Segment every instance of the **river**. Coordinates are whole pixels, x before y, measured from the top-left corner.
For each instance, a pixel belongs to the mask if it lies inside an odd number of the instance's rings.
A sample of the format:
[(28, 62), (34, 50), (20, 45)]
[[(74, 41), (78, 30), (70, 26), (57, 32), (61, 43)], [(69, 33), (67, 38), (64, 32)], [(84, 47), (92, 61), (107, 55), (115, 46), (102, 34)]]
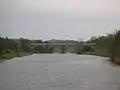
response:
[(19, 58), (15, 58), (11, 60), (8, 60), (0, 61), (0, 90), (120, 90), (120, 67), (114, 65), (107, 61), (107, 58), (100, 57), (96, 56), (85, 55), (67, 54), (35, 54), (33, 55), (27, 56)]

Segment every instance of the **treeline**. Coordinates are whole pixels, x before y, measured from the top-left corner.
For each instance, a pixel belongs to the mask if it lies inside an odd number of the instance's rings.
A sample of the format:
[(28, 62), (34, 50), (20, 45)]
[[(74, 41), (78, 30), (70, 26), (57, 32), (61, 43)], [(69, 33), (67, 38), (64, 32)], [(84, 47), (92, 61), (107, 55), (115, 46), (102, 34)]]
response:
[[(31, 51), (32, 50), (28, 47), (27, 42), (28, 40), (21, 39), (17, 40), (13, 39), (5, 38), (0, 37), (0, 58), (5, 59), (7, 59), (15, 57), (27, 55), (27, 53)], [(19, 43), (20, 40), (21, 43)]]
[(11, 58), (15, 56), (22, 56), (27, 54), (36, 53), (52, 53), (53, 51), (53, 47), (47, 46), (36, 46), (35, 48), (31, 48), (30, 45), (30, 43), (46, 43), (49, 41), (35, 40), (31, 40), (22, 38), (18, 39), (14, 39), (4, 38), (0, 37), (0, 58)]
[(6, 38), (4, 38), (0, 37), (0, 53), (4, 50), (6, 49), (17, 50), (17, 43), (10, 39)]
[(116, 31), (115, 33), (106, 35), (105, 36), (93, 37), (89, 40), (86, 42), (91, 43), (96, 43), (96, 45), (94, 47), (94, 52), (93, 53), (100, 56), (108, 56), (112, 58), (110, 59), (114, 62), (120, 62), (120, 31)]
[(19, 51), (30, 52), (31, 50), (29, 46), (28, 45), (30, 42), (30, 40), (21, 38), (22, 39), (14, 39), (4, 38), (0, 37), (0, 52), (1, 52), (6, 49), (14, 50), (15, 51)]

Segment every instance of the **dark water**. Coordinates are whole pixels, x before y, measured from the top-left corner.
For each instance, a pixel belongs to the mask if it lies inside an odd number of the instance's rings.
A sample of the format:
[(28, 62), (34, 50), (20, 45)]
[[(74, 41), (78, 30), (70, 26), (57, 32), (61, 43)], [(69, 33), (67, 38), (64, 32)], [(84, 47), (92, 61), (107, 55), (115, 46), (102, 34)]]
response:
[(120, 67), (115, 66), (111, 64), (104, 58), (95, 56), (81, 55), (68, 54), (64, 55), (60, 54), (50, 54), (52, 55), (46, 54), (39, 54), (37, 55), (33, 55), (20, 58), (15, 58), (12, 60), (1, 61), (0, 64), (0, 90), (120, 90)]

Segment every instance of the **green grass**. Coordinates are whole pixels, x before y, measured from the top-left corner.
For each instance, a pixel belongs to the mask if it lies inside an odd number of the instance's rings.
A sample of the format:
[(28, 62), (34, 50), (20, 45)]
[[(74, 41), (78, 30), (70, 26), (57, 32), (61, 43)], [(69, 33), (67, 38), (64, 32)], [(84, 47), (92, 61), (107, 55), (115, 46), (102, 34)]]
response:
[(27, 53), (21, 52), (13, 52), (15, 53), (3, 54), (1, 55), (1, 59), (10, 59), (16, 57), (20, 57), (28, 55)]
[(14, 55), (10, 54), (3, 54), (1, 57), (4, 59), (10, 59), (14, 57)]
[(20, 57), (28, 55), (27, 53), (21, 52), (16, 52), (18, 53), (14, 53), (15, 58), (16, 57)]

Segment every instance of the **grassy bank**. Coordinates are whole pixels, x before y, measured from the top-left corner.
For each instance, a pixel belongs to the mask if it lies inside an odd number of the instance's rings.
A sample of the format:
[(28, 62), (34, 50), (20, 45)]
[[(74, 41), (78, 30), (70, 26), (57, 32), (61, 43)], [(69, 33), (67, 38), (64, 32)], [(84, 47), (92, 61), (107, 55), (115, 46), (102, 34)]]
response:
[(92, 55), (104, 57), (110, 57), (110, 54), (101, 52), (83, 52), (85, 53), (81, 53), (87, 55)]
[(110, 54), (101, 52), (86, 52), (81, 54), (88, 55), (92, 55), (104, 57), (109, 57), (109, 59), (113, 64), (118, 65), (120, 66), (120, 57), (114, 57), (114, 59), (112, 59)]
[(13, 52), (15, 53), (3, 54), (0, 56), (0, 59), (10, 59), (16, 57), (20, 57), (24, 56), (29, 55), (28, 53), (20, 52)]

